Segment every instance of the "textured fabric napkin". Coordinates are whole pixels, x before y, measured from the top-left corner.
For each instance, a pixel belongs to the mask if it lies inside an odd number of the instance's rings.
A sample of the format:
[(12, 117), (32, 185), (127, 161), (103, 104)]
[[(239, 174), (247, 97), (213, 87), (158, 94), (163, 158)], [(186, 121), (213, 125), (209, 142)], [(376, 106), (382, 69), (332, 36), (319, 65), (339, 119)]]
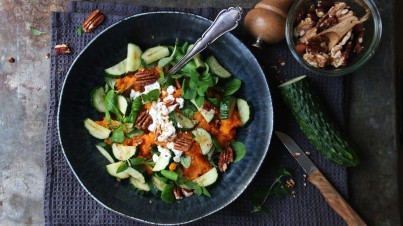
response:
[[(118, 4), (79, 2), (70, 2), (69, 13), (52, 13), (51, 21), (52, 37), (52, 46), (63, 43), (68, 43), (73, 54), (64, 56), (51, 54), (51, 78), (48, 114), (48, 127), (46, 135), (46, 155), (45, 216), (46, 225), (60, 225), (85, 224), (102, 225), (106, 224), (115, 225), (142, 225), (140, 223), (107, 210), (98, 203), (82, 188), (70, 169), (63, 155), (58, 138), (57, 125), (57, 108), (64, 79), (69, 68), (74, 59), (87, 43), (105, 28), (127, 16), (148, 11), (169, 10), (183, 11), (197, 14), (210, 19), (214, 19), (220, 9), (212, 8), (188, 9), (156, 8), (126, 4)], [(191, 224), (198, 225), (345, 225), (343, 221), (327, 204), (317, 189), (306, 181), (301, 168), (285, 149), (275, 136), (273, 137), (268, 155), (258, 174), (243, 194), (233, 203), (221, 210)], [(340, 193), (346, 198), (348, 194), (346, 169), (338, 166), (323, 158), (309, 143), (297, 126), (289, 111), (282, 102), (281, 97), (276, 88), (279, 79), (283, 80), (306, 74), (311, 78), (314, 86), (321, 95), (335, 119), (341, 127), (345, 128), (345, 79), (341, 77), (328, 77), (311, 74), (298, 65), (289, 52), (285, 42), (276, 45), (264, 46), (261, 50), (253, 49), (250, 44), (253, 40), (240, 28), (232, 33), (245, 42), (255, 54), (266, 74), (273, 98), (275, 129), (287, 133), (306, 151), (312, 152), (310, 156), (312, 160)], [(249, 198), (257, 188), (269, 187), (274, 179), (274, 173), (269, 169), (272, 165), (295, 169), (294, 179), (296, 183), (296, 196), (279, 200), (270, 198), (266, 204), (271, 213), (271, 217), (250, 213), (253, 208)], [(107, 18), (101, 26), (92, 33), (77, 36), (76, 29), (94, 8), (98, 8), (105, 13)], [(278, 62), (284, 59), (285, 65), (281, 66)]]

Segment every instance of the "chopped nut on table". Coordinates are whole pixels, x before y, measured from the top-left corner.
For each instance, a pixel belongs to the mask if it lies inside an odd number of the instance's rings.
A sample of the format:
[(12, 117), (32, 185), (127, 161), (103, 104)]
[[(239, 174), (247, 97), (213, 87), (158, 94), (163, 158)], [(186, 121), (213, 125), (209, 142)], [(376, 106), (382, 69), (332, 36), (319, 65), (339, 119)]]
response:
[[(345, 2), (335, 2), (331, 0), (319, 0), (316, 5), (314, 4), (309, 7), (308, 13), (301, 18), (302, 13), (298, 14), (297, 24), (294, 29), (294, 35), (298, 41), (295, 48), (297, 53), (303, 56), (303, 59), (309, 64), (315, 67), (322, 68), (329, 67), (338, 68), (347, 65), (351, 58), (355, 56), (363, 50), (363, 42), (365, 31), (364, 24), (358, 24), (351, 29), (335, 46), (328, 48), (329, 42), (328, 38), (321, 34), (328, 29), (343, 21), (355, 16), (354, 13)], [(312, 12), (316, 12), (313, 17)]]
[(60, 45), (56, 45), (55, 48), (54, 46), (56, 54), (59, 55), (66, 55), (71, 53), (71, 51), (68, 45), (66, 44), (58, 44)]

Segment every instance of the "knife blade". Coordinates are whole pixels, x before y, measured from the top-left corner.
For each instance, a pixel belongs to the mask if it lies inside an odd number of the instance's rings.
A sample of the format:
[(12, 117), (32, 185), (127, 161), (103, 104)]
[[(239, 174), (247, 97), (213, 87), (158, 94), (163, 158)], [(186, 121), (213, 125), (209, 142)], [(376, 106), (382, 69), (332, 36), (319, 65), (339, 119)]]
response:
[(299, 164), (307, 174), (307, 178), (309, 182), (316, 186), (324, 197), (326, 201), (334, 211), (338, 213), (348, 225), (361, 226), (367, 225), (361, 218), (335, 189), (314, 164), (305, 153), (297, 144), (294, 140), (284, 133), (279, 131), (275, 131), (277, 136), (287, 149), (293, 156)]

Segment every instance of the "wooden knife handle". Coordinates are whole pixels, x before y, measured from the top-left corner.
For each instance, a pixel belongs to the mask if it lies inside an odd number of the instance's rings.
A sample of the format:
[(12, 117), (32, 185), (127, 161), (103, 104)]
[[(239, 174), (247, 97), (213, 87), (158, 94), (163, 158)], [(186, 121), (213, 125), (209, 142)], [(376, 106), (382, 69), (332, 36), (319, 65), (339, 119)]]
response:
[(308, 178), (308, 182), (309, 181), (317, 187), (333, 210), (337, 212), (344, 220), (349, 226), (362, 226), (367, 225), (360, 217), (343, 198), (335, 189), (323, 175), (319, 170), (315, 170)]

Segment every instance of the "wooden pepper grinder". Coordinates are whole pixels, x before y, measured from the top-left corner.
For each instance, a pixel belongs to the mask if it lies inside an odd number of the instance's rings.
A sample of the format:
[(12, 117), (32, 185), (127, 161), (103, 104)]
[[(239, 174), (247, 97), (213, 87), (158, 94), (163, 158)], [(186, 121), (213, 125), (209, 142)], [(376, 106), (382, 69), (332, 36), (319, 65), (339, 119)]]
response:
[(285, 30), (287, 14), (290, 7), (294, 0), (263, 0), (258, 3), (255, 6), (252, 10), (248, 12), (244, 20), (244, 26), (248, 33), (256, 38), (256, 42), (252, 45), (260, 48), (260, 44), (263, 42), (270, 44), (278, 43), (284, 39), (285, 35)]

